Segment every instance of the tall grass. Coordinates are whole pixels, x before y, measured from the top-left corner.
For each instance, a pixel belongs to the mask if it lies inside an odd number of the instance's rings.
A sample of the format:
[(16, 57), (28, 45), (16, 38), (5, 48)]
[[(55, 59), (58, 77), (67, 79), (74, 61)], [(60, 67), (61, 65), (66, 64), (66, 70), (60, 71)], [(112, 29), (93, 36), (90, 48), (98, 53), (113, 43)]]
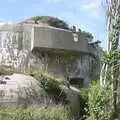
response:
[(60, 106), (55, 106), (57, 107), (53, 107), (43, 108), (45, 107), (37, 108), (31, 108), (27, 109), (19, 108), (10, 108), (6, 107), (6, 108), (4, 107), (0, 108), (0, 120), (73, 120), (70, 118), (70, 114), (69, 113), (64, 107)]

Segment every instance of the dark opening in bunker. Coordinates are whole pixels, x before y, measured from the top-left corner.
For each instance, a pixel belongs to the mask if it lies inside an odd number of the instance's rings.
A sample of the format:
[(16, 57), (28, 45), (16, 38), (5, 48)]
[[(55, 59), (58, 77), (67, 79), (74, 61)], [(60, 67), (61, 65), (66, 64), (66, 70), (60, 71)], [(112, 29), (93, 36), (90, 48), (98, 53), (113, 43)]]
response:
[(84, 83), (84, 78), (76, 77), (73, 77), (69, 78), (69, 83), (72, 85), (79, 85), (77, 86), (83, 87)]

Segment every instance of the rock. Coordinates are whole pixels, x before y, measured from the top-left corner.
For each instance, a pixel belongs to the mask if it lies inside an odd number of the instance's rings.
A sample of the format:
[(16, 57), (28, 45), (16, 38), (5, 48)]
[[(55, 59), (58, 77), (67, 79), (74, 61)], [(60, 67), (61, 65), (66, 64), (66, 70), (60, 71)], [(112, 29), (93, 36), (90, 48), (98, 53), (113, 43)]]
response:
[(15, 74), (15, 73), (11, 75), (1, 76), (0, 79), (0, 105), (23, 105), (25, 107), (29, 105), (46, 104), (49, 100), (48, 101), (48, 96), (47, 96), (42, 88), (40, 88), (38, 81), (32, 77), (27, 75), (19, 74)]

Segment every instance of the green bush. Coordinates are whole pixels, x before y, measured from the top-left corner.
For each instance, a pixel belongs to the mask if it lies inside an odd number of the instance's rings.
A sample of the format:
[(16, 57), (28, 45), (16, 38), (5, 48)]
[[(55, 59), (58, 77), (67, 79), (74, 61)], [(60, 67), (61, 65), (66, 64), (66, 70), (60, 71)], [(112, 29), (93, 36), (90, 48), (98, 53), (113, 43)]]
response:
[(30, 74), (32, 76), (37, 80), (38, 80), (40, 87), (44, 89), (47, 94), (51, 97), (53, 101), (57, 104), (61, 102), (62, 103), (66, 103), (66, 96), (65, 92), (61, 89), (60, 84), (61, 86), (61, 82), (52, 76), (42, 71), (38, 70), (33, 70), (35, 71), (31, 71)]
[(98, 82), (96, 84), (96, 82), (92, 84), (90, 88), (84, 88), (80, 89), (80, 120), (109, 120), (110, 116), (111, 109), (110, 104), (111, 96), (111, 92), (109, 88), (104, 88), (100, 86)]
[(89, 115), (87, 116), (87, 120), (109, 120), (110, 114), (109, 106), (111, 93), (109, 89), (107, 88), (102, 88), (97, 82), (95, 85), (94, 83), (90, 89), (89, 88), (88, 99), (88, 107), (89, 105), (88, 113)]
[(79, 117), (80, 115), (80, 120), (85, 120), (87, 115), (88, 115), (88, 98), (89, 88), (81, 88), (80, 91), (80, 112)]
[(88, 32), (84, 31), (82, 31), (82, 33), (86, 39), (90, 42), (93, 41), (93, 37), (94, 38), (92, 34)]
[(65, 29), (69, 29), (68, 24), (62, 20), (59, 19), (55, 17), (47, 16), (34, 16), (36, 17), (32, 17), (31, 20), (34, 20), (37, 25), (39, 22), (44, 23), (46, 23), (50, 25), (51, 26), (53, 26), (59, 28)]
[(66, 109), (61, 106), (56, 106), (56, 107), (40, 108), (31, 108), (27, 109), (19, 108), (0, 108), (0, 120), (73, 120), (70, 117), (69, 113)]

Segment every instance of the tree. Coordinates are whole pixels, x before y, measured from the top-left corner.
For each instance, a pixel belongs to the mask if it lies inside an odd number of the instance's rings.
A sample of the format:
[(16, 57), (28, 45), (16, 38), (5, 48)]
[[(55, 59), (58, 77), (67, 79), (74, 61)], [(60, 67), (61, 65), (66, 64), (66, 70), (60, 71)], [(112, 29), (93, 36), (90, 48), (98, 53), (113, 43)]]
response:
[(111, 76), (109, 77), (113, 79), (110, 81), (107, 80), (109, 79), (106, 79), (107, 74), (104, 75), (104, 77), (103, 77), (103, 73), (101, 74), (102, 78), (101, 79), (101, 83), (105, 83), (105, 84), (109, 82), (109, 84), (113, 85), (112, 86), (113, 100), (112, 99), (113, 105), (113, 114), (112, 119), (114, 119), (117, 115), (117, 106), (118, 100), (117, 102), (118, 96), (118, 92), (117, 94), (118, 86), (119, 71), (120, 73), (119, 68), (118, 62), (120, 58), (120, 57), (118, 57), (120, 52), (119, 51), (119, 37), (120, 31), (119, 27), (120, 21), (120, 0), (106, 0), (107, 9), (106, 14), (107, 12), (107, 18), (108, 34), (108, 53), (107, 51), (108, 55), (107, 62), (104, 63), (104, 69), (106, 72), (107, 73), (109, 69), (111, 72)]

